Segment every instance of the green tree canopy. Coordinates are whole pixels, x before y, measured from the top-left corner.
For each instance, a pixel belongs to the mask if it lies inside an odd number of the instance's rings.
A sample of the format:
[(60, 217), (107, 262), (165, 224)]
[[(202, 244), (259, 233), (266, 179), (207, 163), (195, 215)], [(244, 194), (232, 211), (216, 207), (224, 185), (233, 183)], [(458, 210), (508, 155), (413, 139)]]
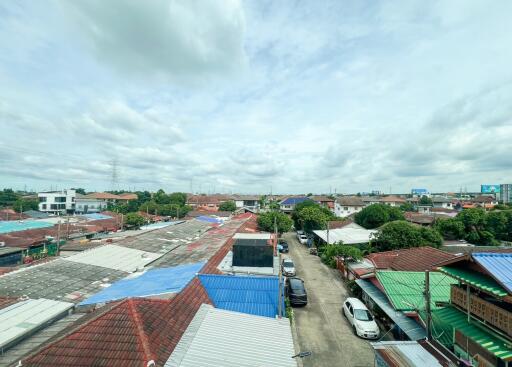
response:
[(234, 201), (230, 200), (231, 201), (226, 201), (221, 203), (219, 206), (219, 211), (227, 211), (232, 212), (236, 210), (236, 205)]
[(400, 209), (383, 204), (373, 204), (366, 207), (359, 212), (355, 216), (355, 222), (363, 227), (368, 229), (372, 229), (377, 228), (388, 222), (399, 220), (403, 220), (404, 216)]
[(361, 250), (358, 247), (344, 245), (340, 242), (335, 244), (328, 244), (322, 247), (321, 261), (333, 268), (336, 267), (336, 262), (335, 257), (340, 256), (346, 258), (350, 258), (357, 261), (362, 259), (363, 255)]
[(401, 205), (400, 206), (400, 210), (402, 210), (404, 212), (412, 212), (416, 211), (414, 205), (411, 203), (407, 202)]
[(281, 234), (290, 231), (293, 223), (289, 216), (283, 213), (275, 211), (268, 212), (259, 214), (257, 219), (258, 227), (260, 230), (268, 232), (274, 232), (274, 221), (276, 224), (278, 233)]
[(129, 227), (138, 227), (142, 226), (145, 222), (145, 218), (140, 215), (136, 213), (128, 213), (125, 217), (125, 225)]
[(302, 209), (298, 214), (298, 218), (299, 228), (302, 228), (305, 232), (310, 233), (314, 230), (327, 229), (327, 222), (333, 218), (332, 213), (328, 209), (326, 210), (318, 205), (313, 206), (309, 206)]
[(433, 204), (432, 199), (425, 195), (424, 195), (420, 198), (419, 203), (421, 205), (431, 205)]
[(38, 210), (38, 204), (39, 204), (38, 200), (32, 199), (26, 199), (20, 198), (15, 201), (13, 205), (13, 209), (17, 212), (25, 211), (30, 210)]
[(435, 222), (434, 227), (445, 239), (452, 240), (460, 239), (464, 238), (464, 224), (459, 220), (455, 218), (447, 218), (445, 219), (437, 219)]
[(76, 188), (74, 189), (77, 194), (86, 195), (86, 192), (84, 188)]
[(434, 229), (417, 226), (405, 221), (395, 221), (384, 224), (379, 230), (372, 243), (379, 251), (385, 251), (404, 248), (418, 247), (425, 246), (440, 247), (443, 240), (441, 235)]
[(11, 189), (3, 189), (0, 193), (0, 207), (9, 207), (13, 205), (18, 199), (20, 196)]
[(169, 202), (172, 204), (180, 204), (178, 205), (183, 206), (186, 204), (187, 200), (187, 195), (186, 193), (176, 192), (168, 195), (169, 197)]

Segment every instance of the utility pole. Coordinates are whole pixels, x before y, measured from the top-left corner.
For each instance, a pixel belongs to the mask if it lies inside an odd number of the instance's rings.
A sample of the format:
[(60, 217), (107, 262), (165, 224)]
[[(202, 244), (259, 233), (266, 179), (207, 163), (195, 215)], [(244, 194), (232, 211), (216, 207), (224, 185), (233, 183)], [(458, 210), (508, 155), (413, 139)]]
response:
[(327, 244), (327, 245), (331, 244), (329, 242), (329, 230), (330, 224), (329, 226), (329, 221), (327, 221)]
[(60, 254), (60, 238), (61, 222), (59, 218), (58, 226), (57, 241), (57, 254), (61, 255)]
[(68, 241), (70, 236), (69, 221), (69, 215), (67, 218), (67, 231), (66, 229), (67, 234), (66, 238)]
[[(279, 251), (277, 251), (278, 261), (279, 272), (278, 273), (278, 293), (279, 291), (278, 298), (278, 317), (281, 318), (282, 316), (282, 271)], [(277, 217), (278, 216), (274, 215), (274, 225), (275, 245), (275, 249), (277, 249)]]
[(426, 327), (427, 339), (429, 342), (432, 338), (431, 323), (432, 325), (431, 304), (430, 283), (430, 273), (427, 269), (427, 271), (425, 271), (425, 282), (424, 293), (425, 299), (426, 321)]

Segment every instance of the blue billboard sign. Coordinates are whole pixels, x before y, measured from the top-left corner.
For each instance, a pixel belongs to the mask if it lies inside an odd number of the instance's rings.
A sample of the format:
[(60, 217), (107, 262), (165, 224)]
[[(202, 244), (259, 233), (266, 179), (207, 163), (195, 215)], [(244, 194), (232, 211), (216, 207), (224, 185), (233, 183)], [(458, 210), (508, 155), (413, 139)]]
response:
[(484, 184), (486, 185), (481, 185), (481, 193), (489, 194), (494, 193), (500, 193), (500, 185), (498, 184)]
[(415, 188), (417, 189), (412, 189), (411, 192), (412, 195), (416, 195), (420, 196), (422, 195), (426, 195), (428, 194), (428, 190), (427, 189), (423, 189), (419, 188), (421, 189)]

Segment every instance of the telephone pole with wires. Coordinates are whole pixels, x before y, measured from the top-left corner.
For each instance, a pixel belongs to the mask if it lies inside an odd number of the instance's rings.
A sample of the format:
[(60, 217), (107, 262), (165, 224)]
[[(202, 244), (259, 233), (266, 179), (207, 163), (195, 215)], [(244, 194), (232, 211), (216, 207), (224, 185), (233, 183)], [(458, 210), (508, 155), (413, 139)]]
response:
[(427, 271), (425, 271), (425, 279), (424, 294), (425, 300), (426, 322), (426, 329), (427, 339), (428, 341), (432, 340), (432, 329), (431, 331), (432, 323), (431, 304), (430, 281), (430, 273), (427, 269)]

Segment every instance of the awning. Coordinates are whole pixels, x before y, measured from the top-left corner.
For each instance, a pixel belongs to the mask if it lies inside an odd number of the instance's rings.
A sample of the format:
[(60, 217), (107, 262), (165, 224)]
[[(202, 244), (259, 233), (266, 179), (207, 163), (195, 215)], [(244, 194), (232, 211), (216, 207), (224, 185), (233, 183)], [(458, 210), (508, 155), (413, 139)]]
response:
[(403, 312), (395, 310), (387, 298), (385, 294), (376, 287), (369, 281), (362, 279), (357, 279), (356, 282), (362, 289), (383, 311), (407, 336), (411, 340), (415, 341), (427, 338), (426, 337), (426, 333), (423, 327), (419, 325), (416, 321), (411, 318), (406, 316)]
[(474, 271), (470, 271), (462, 269), (445, 266), (439, 268), (440, 271), (457, 279), (462, 282), (483, 290), (487, 292), (491, 293), (500, 297), (504, 297), (508, 295), (508, 292), (502, 287), (492, 278), (479, 273)]

